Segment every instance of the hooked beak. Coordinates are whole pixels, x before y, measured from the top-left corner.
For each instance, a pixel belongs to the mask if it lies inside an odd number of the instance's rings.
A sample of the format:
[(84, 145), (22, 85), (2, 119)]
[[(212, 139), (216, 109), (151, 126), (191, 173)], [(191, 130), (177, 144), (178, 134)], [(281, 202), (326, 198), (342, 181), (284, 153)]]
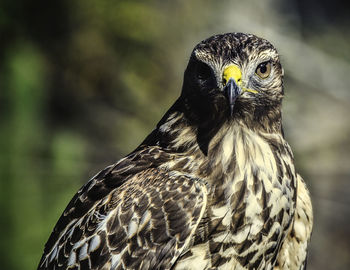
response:
[(259, 92), (257, 90), (249, 89), (243, 86), (242, 79), (242, 73), (240, 69), (237, 65), (232, 64), (224, 69), (223, 76), (224, 87), (223, 89), (225, 94), (228, 99), (230, 107), (230, 113), (231, 117), (233, 115), (233, 111), (236, 99), (244, 92), (249, 92), (255, 94)]
[(223, 73), (224, 91), (225, 94), (228, 99), (230, 107), (230, 114), (232, 117), (235, 103), (236, 100), (239, 95), (243, 92), (241, 87), (242, 83), (242, 74), (240, 68), (236, 65), (230, 65), (224, 69)]
[(228, 99), (230, 107), (230, 115), (232, 116), (235, 103), (236, 100), (238, 96), (242, 93), (242, 89), (237, 85), (236, 81), (232, 77), (227, 83), (224, 88), (224, 92)]

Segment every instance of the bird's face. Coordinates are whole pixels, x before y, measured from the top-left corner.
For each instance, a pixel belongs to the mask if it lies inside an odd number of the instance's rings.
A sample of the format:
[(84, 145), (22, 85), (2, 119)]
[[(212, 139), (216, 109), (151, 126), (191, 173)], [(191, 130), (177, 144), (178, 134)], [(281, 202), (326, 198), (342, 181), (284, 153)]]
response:
[(198, 44), (194, 49), (187, 68), (185, 74), (183, 93), (191, 102), (196, 107), (200, 110), (230, 118), (237, 114), (247, 113), (251, 113), (258, 109), (276, 104), (280, 104), (283, 96), (283, 70), (280, 63), (278, 53), (271, 43), (266, 40), (257, 37), (253, 35), (238, 33), (227, 34), (214, 36)]

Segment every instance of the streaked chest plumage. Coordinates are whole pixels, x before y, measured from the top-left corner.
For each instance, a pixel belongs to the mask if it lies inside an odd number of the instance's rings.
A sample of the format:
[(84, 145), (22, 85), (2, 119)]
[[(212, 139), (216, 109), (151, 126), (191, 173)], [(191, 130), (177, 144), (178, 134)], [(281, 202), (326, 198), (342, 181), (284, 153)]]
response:
[(296, 186), (296, 175), (292, 161), (293, 157), (288, 145), (280, 135), (259, 134), (240, 126), (232, 126), (222, 131), (222, 137), (220, 132), (212, 141), (209, 149), (208, 162), (198, 166), (198, 174), (211, 172), (204, 178), (210, 186), (208, 205), (206, 214), (201, 223), (193, 240), (192, 247), (179, 260), (176, 269), (272, 269), (275, 260), (284, 238), (290, 227), (295, 206)]

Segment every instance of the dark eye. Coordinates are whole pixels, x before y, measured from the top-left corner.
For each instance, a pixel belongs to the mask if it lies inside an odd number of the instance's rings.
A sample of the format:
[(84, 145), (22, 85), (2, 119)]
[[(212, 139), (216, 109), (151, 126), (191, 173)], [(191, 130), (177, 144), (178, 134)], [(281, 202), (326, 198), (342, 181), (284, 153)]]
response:
[(264, 79), (268, 77), (270, 75), (271, 71), (271, 62), (269, 61), (265, 61), (267, 62), (260, 63), (257, 67), (255, 72), (260, 78)]
[(196, 69), (197, 77), (201, 80), (205, 80), (209, 78), (212, 74), (212, 71), (210, 67), (206, 64), (202, 62), (198, 62)]

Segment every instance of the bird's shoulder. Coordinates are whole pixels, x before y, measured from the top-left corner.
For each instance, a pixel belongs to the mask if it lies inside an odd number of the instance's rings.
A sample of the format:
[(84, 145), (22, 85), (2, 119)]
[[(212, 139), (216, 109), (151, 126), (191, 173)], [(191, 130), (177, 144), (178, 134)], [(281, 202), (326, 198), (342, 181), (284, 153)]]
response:
[[(129, 256), (137, 258), (133, 263), (140, 263), (148, 267), (162, 262), (166, 264), (177, 258), (188, 243), (204, 211), (206, 203), (206, 186), (204, 182), (194, 176), (178, 171), (168, 171), (161, 166), (175, 157), (158, 147), (144, 147), (129, 155), (114, 165), (108, 167), (100, 172), (78, 191), (63, 213), (55, 227), (45, 247), (44, 254), (39, 266), (46, 267), (51, 263), (57, 265), (66, 263), (71, 266), (78, 265), (86, 261), (90, 268), (98, 261), (101, 267), (101, 259), (106, 264), (110, 263), (116, 265), (120, 263), (127, 264)], [(132, 250), (133, 254), (125, 251)]]

